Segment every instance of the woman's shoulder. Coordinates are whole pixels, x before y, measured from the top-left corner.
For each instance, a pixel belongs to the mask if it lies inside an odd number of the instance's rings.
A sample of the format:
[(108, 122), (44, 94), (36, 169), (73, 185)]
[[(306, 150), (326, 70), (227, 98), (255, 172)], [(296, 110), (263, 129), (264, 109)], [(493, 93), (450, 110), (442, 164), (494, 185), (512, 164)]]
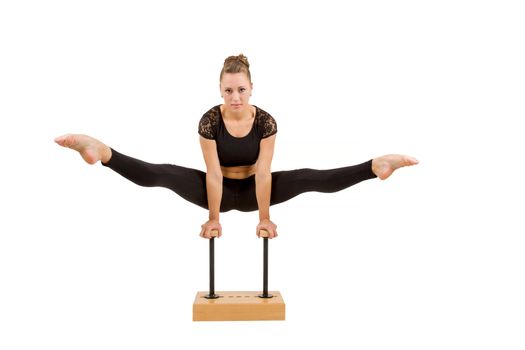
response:
[(259, 107), (255, 105), (252, 106), (255, 107), (256, 111), (256, 116), (262, 119), (270, 117), (271, 118), (272, 116), (266, 111)]
[(208, 139), (216, 139), (216, 129), (220, 119), (220, 105), (218, 105), (213, 107), (203, 114), (199, 122), (199, 134), (204, 137)]
[(220, 112), (220, 105), (217, 105), (212, 107), (202, 115), (205, 117), (212, 119), (218, 119)]
[(274, 135), (277, 131), (277, 124), (275, 118), (271, 116), (268, 112), (256, 106), (254, 106), (256, 109), (256, 113), (257, 125), (261, 132), (261, 137), (264, 138)]

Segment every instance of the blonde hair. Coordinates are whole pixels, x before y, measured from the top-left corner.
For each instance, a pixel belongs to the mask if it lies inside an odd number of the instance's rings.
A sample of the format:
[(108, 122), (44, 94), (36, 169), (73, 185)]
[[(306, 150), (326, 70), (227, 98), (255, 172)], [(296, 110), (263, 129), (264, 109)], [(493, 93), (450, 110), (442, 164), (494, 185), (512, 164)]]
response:
[(240, 73), (242, 72), (246, 74), (251, 83), (251, 76), (249, 68), (249, 63), (247, 57), (241, 53), (236, 56), (230, 56), (225, 59), (223, 67), (220, 74), (220, 81), (222, 81), (222, 78), (225, 73)]

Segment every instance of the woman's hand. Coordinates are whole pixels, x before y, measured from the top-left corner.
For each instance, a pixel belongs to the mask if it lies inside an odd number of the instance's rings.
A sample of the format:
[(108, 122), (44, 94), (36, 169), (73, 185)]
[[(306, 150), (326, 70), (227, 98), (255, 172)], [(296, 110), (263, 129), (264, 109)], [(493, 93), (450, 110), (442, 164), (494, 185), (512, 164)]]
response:
[(278, 236), (277, 231), (276, 232), (277, 225), (272, 222), (272, 221), (268, 219), (264, 219), (260, 221), (260, 222), (257, 226), (256, 230), (256, 234), (259, 238), (260, 237), (259, 233), (261, 229), (268, 231), (270, 239), (274, 238)]
[(201, 224), (201, 229), (200, 236), (204, 238), (210, 239), (211, 237), (211, 231), (213, 230), (217, 230), (218, 232), (218, 237), (221, 237), (222, 233), (222, 229), (220, 224), (218, 220), (209, 220), (202, 225)]

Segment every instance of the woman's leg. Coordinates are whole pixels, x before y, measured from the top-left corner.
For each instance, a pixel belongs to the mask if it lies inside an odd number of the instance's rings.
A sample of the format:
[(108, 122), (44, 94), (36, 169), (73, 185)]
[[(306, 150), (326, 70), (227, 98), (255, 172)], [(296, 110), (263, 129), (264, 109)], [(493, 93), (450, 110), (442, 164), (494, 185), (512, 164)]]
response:
[(343, 190), (362, 181), (377, 177), (372, 170), (372, 159), (362, 164), (326, 170), (318, 170), (306, 168), (288, 171), (281, 171), (272, 173), (272, 183), (271, 206), (288, 200), (302, 193), (315, 191), (316, 192), (331, 193)]
[[(302, 169), (273, 172), (272, 177), (271, 194), (270, 205), (278, 204), (286, 201), (302, 193), (315, 191), (329, 193), (342, 190), (364, 180), (376, 177), (371, 168), (371, 161), (358, 165), (328, 170)], [(237, 195), (235, 195), (235, 209), (246, 212), (258, 210), (256, 191), (255, 175), (243, 180), (238, 180), (238, 184), (236, 188)]]
[(112, 155), (110, 161), (101, 164), (107, 167), (118, 173), (127, 179), (140, 186), (149, 187), (164, 187), (173, 191), (186, 200), (203, 208), (208, 209), (207, 203), (206, 180), (206, 174), (202, 171), (171, 164), (154, 164), (130, 157), (120, 153), (112, 149)]
[[(308, 169), (309, 168), (286, 171), (280, 171), (272, 173), (272, 183), (270, 204), (275, 205), (286, 201), (302, 193), (309, 192), (316, 192), (331, 193), (343, 190), (362, 181), (378, 177), (383, 180), (387, 179), (394, 171), (401, 167), (414, 165), (419, 163), (416, 159), (408, 156), (394, 154), (382, 156), (357, 165), (325, 170)], [(235, 208), (242, 211), (253, 211), (258, 209), (255, 191), (255, 184), (254, 175), (252, 177), (243, 181), (243, 187), (239, 189), (239, 193), (236, 197)]]
[[(207, 210), (206, 174), (202, 171), (169, 164), (151, 164), (122, 154), (110, 148), (98, 140), (86, 135), (74, 135), (68, 134), (54, 140), (60, 145), (73, 149), (79, 152), (83, 159), (90, 164), (93, 164), (100, 160), (103, 165), (110, 168), (124, 177), (140, 186), (151, 187), (164, 187), (170, 189), (185, 199)], [(221, 204), (221, 211), (229, 210), (231, 205), (231, 195), (229, 189), (225, 188), (223, 191), (223, 200)]]

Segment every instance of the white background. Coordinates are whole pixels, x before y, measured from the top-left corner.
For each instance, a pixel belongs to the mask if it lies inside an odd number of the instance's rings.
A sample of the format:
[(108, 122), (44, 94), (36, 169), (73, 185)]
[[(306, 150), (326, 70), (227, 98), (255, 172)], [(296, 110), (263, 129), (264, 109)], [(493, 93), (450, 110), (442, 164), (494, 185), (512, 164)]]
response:
[[(376, 1), (357, 2), (211, 1), (2, 1), (0, 5), (0, 141), (2, 160), (0, 191), (0, 349), (251, 349), (319, 347), (332, 349), (525, 349), (525, 245), (523, 217), (523, 129), (517, 122), (524, 117), (525, 75), (525, 13), (517, 1)], [(272, 218), (279, 226), (280, 237), (270, 243), (270, 289), (281, 290), (288, 307), (286, 322), (191, 322), (194, 293), (207, 288), (207, 242), (197, 236), (207, 212), (163, 188), (140, 188), (101, 165), (87, 166), (75, 152), (58, 147), (52, 139), (66, 132), (79, 132), (93, 135), (123, 153), (151, 162), (172, 163), (204, 170), (196, 129), (201, 114), (220, 101), (218, 80), (224, 57), (242, 52), (251, 60), (254, 89), (252, 102), (275, 116), (279, 126), (273, 170), (337, 167), (361, 162), (385, 153), (407, 153), (419, 158), (419, 166), (400, 170), (384, 183), (375, 179), (334, 194), (309, 193), (272, 208)], [(260, 290), (262, 242), (254, 236), (257, 214), (233, 211), (221, 216), (224, 235), (217, 243), (217, 290)]]

